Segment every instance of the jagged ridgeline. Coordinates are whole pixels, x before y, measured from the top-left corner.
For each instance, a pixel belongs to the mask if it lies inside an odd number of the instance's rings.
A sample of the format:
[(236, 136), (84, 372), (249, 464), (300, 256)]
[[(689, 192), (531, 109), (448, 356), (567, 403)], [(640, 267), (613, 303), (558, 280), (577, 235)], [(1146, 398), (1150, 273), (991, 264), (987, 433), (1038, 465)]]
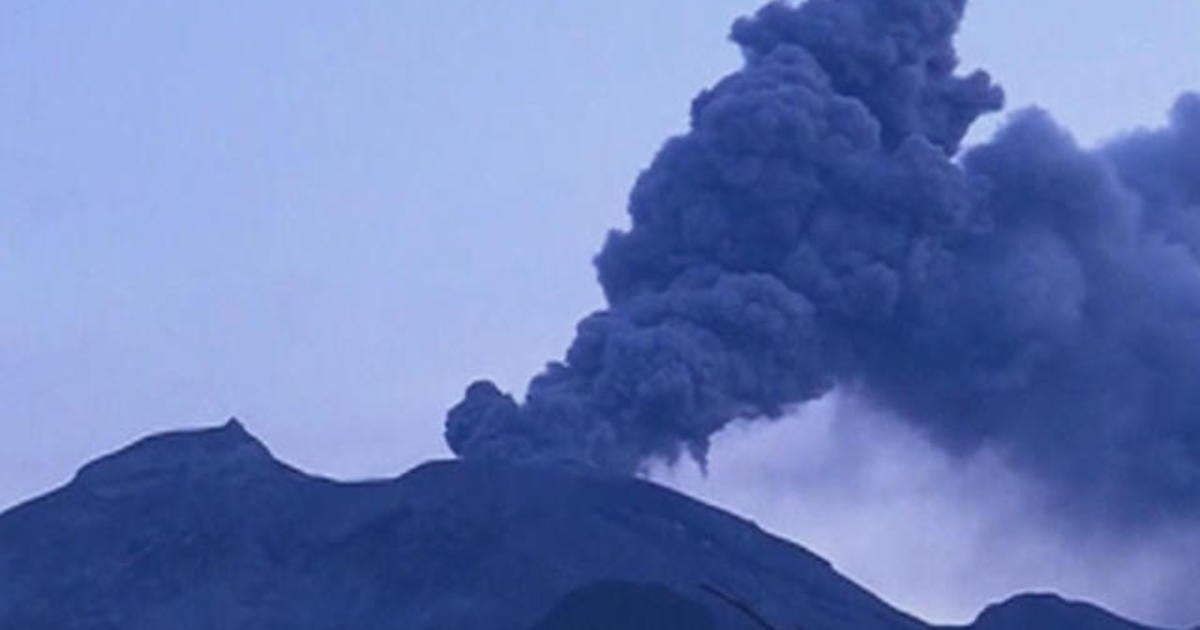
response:
[(770, 627), (817, 630), (1149, 630), (1095, 608), (1046, 596), (1023, 596), (987, 609), (972, 626), (930, 626), (896, 609), (835, 571), (827, 561), (742, 519), (662, 487), (637, 479), (473, 461), (429, 462), (396, 479), (344, 484), (310, 476), (275, 459), (239, 422), (218, 427), (151, 436), (85, 466), (69, 484), (0, 514), (0, 628), (7, 630), (209, 630), (217, 629), (390, 630), (706, 630)]
[(1083, 149), (1041, 111), (1020, 111), (990, 143), (959, 153), (964, 134), (976, 117), (1002, 108), (1003, 94), (985, 72), (959, 73), (953, 39), (964, 11), (965, 0), (812, 0), (800, 5), (772, 4), (735, 23), (731, 38), (745, 54), (742, 67), (693, 100), (689, 132), (667, 141), (631, 191), (628, 230), (612, 232), (595, 261), (608, 306), (582, 320), (566, 356), (532, 379), (522, 403), (485, 381), (475, 383), (448, 415), (445, 438), (455, 453), (469, 459), (558, 462), (632, 474), (652, 460), (707, 456), (710, 437), (735, 418), (773, 418), (838, 386), (852, 386), (956, 452), (991, 445), (1084, 504), (1118, 506), (1119, 514), (1195, 515), (1200, 501), (1200, 96), (1181, 96), (1165, 129), (1133, 133), (1098, 149)]

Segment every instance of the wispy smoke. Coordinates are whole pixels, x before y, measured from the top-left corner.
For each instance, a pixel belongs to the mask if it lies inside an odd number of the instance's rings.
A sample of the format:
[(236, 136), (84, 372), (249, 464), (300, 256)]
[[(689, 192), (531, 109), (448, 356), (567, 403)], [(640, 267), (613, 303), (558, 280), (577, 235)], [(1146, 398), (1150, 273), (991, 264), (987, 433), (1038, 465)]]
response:
[(711, 436), (735, 418), (773, 418), (840, 385), (890, 410), (954, 453), (969, 453), (985, 446), (1063, 491), (1064, 507), (1123, 523), (1200, 512), (1200, 96), (1182, 96), (1166, 129), (1136, 133), (1099, 150), (1083, 150), (1042, 111), (1021, 112), (989, 143), (956, 157), (960, 142), (976, 117), (1001, 107), (1003, 95), (984, 72), (959, 76), (952, 42), (965, 0), (812, 0), (797, 7), (774, 3), (734, 25), (732, 39), (744, 50), (744, 66), (695, 99), (689, 132), (667, 142), (630, 193), (631, 228), (611, 234), (596, 262), (609, 307), (584, 319), (566, 356), (533, 379), (521, 404), (488, 382), (475, 383), (447, 418), (446, 441), (460, 457), (560, 462), (628, 473), (686, 454), (704, 462)]
[(886, 601), (933, 623), (967, 623), (989, 605), (1026, 591), (1049, 591), (1103, 605), (1106, 609), (1157, 627), (1191, 628), (1200, 617), (1196, 586), (1200, 581), (1200, 533), (1193, 525), (1161, 523), (1133, 537), (1102, 524), (1062, 518), (1046, 505), (1055, 501), (1039, 480), (1016, 474), (987, 447), (966, 460), (933, 448), (913, 427), (847, 393), (836, 391), (768, 426), (735, 423), (714, 437), (712, 458), (706, 475), (688, 466), (656, 466), (650, 477), (751, 519), (770, 531), (801, 542)]

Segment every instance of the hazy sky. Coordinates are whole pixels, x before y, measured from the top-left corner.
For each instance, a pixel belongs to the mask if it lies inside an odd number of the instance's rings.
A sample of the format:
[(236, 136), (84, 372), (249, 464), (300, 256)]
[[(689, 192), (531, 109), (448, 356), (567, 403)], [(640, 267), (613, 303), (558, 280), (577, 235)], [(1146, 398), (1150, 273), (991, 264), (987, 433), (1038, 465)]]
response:
[[(730, 19), (758, 6), (752, 1), (427, 2), (39, 2), (16, 0), (0, 7), (0, 501), (5, 507), (65, 481), (81, 463), (151, 431), (216, 423), (236, 414), (282, 458), (308, 470), (343, 477), (394, 475), (429, 457), (443, 456), (441, 417), (471, 379), (486, 375), (513, 389), (567, 345), (576, 319), (601, 303), (589, 261), (609, 227), (623, 225), (625, 192), (664, 138), (682, 129), (691, 96), (739, 63), (725, 36)], [(987, 67), (1008, 91), (1010, 108), (1039, 102), (1087, 143), (1132, 126), (1157, 124), (1179, 91), (1200, 88), (1200, 2), (1184, 0), (975, 1), (959, 41), (965, 65)], [(736, 505), (745, 492), (716, 471), (709, 498)], [(885, 558), (850, 573), (883, 575), (912, 558)], [(956, 604), (929, 603), (930, 612), (956, 614)], [(922, 602), (892, 591), (919, 613)], [(994, 117), (971, 137), (984, 139)]]

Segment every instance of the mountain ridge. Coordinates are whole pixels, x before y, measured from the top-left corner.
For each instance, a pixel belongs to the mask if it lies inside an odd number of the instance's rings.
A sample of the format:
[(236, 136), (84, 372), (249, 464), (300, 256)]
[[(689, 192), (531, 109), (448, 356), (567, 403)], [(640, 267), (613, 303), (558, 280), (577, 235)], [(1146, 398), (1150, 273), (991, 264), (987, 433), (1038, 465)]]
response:
[[(176, 628), (531, 628), (571, 595), (598, 583), (640, 584), (669, 591), (711, 617), (715, 628), (754, 627), (745, 613), (713, 593), (726, 593), (778, 628), (933, 629), (839, 574), (827, 560), (744, 519), (653, 483), (637, 479), (489, 463), (446, 460), (426, 462), (395, 479), (342, 483), (308, 475), (279, 461), (235, 419), (220, 427), (156, 434), (89, 463), (66, 485), (0, 514), (0, 585), (0, 626), (32, 630)], [(1091, 606), (1027, 594), (987, 608), (968, 629), (989, 630), (1044, 627), (1146, 630)]]

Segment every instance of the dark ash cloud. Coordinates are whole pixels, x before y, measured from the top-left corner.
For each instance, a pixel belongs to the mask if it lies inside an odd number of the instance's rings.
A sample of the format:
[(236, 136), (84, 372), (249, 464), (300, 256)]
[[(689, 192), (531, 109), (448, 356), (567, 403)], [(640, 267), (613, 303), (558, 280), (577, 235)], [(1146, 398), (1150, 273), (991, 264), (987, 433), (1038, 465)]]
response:
[(689, 133), (668, 140), (630, 193), (631, 228), (612, 233), (595, 261), (609, 307), (584, 319), (565, 357), (534, 378), (520, 404), (488, 381), (473, 384), (447, 417), (446, 441), (460, 457), (552, 462), (630, 474), (687, 455), (704, 462), (712, 435), (736, 418), (777, 418), (787, 408), (844, 386), (910, 423), (951, 453), (972, 453), (986, 446), (1062, 491), (1064, 508), (1121, 524), (1195, 514), (1200, 506), (1200, 157), (1200, 96), (1181, 97), (1168, 128), (1135, 133), (1094, 151), (1081, 148), (1042, 111), (1022, 111), (989, 143), (959, 155), (962, 138), (973, 120), (1002, 106), (1002, 93), (983, 71), (960, 76), (952, 40), (964, 9), (964, 0), (812, 0), (798, 7), (775, 3), (734, 24), (732, 39), (744, 50), (745, 66), (694, 99)]

